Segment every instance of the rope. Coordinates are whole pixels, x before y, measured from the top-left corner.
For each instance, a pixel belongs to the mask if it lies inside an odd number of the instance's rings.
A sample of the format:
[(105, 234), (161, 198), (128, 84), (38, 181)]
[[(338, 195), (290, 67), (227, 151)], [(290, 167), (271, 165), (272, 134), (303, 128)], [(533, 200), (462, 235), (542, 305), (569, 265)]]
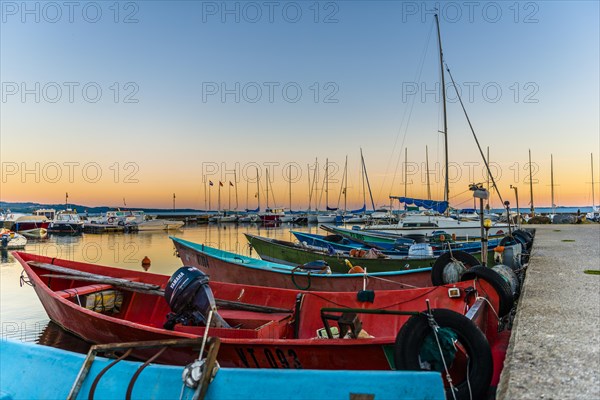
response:
[(417, 286), (415, 286), (404, 283), (398, 282), (388, 279), (370, 275), (367, 276), (371, 279), (376, 279), (390, 283), (395, 284), (396, 284), (402, 287), (413, 288), (420, 288)]
[[(492, 311), (496, 317), (499, 323), (501, 320), (497, 312), (491, 303), (486, 297), (476, 296), (475, 300), (476, 299), (481, 299), (485, 301), (490, 307)], [(475, 288), (477, 292), (478, 294), (478, 288), (476, 287), (477, 279), (476, 277), (473, 281), (474, 288)], [(483, 287), (482, 286), (481, 290), (483, 293), (487, 295), (487, 293)]]
[(300, 267), (295, 267), (291, 272), (291, 279), (295, 287), (300, 290), (308, 290), (311, 286), (311, 275), (310, 270), (307, 274), (307, 276), (308, 282), (306, 287), (300, 287), (297, 283), (295, 279), (295, 271)]
[(453, 399), (457, 400), (455, 394), (455, 389), (453, 383), (452, 378), (449, 372), (447, 365), (441, 346), (437, 333), (439, 327), (434, 318), (430, 308), (429, 307), (429, 302), (427, 299), (427, 304), (428, 308), (427, 317), (428, 322), (434, 334), (438, 348), (442, 361), (446, 375), (446, 379), (450, 386), (450, 390), (452, 394)]
[(481, 299), (484, 300), (489, 305), (493, 313), (496, 317), (499, 322), (501, 320), (496, 311), (491, 303), (487, 298), (483, 297), (480, 297), (478, 296), (474, 299), (477, 300)]
[(21, 271), (20, 280), (20, 287), (22, 287), (24, 283), (25, 284), (33, 287), (33, 284), (27, 275), (25, 275), (25, 270), (23, 270)]
[(469, 392), (469, 399), (471, 400), (473, 399), (471, 386), (470, 383), (469, 375), (470, 361), (470, 357), (468, 357), (467, 360), (467, 373), (466, 375), (467, 385)]

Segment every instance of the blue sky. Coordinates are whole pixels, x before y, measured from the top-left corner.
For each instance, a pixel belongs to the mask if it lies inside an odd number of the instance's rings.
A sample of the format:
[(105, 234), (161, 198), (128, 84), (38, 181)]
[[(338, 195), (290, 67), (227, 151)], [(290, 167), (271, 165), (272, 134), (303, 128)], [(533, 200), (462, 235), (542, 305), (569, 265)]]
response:
[[(440, 103), (435, 101), (435, 86), (440, 77), (432, 12), (435, 2), (353, 1), (321, 2), (305, 1), (246, 2), (156, 1), (115, 2), (76, 2), (71, 11), (61, 2), (2, 2), (0, 61), (2, 88), (0, 153), (3, 163), (98, 162), (107, 177), (110, 164), (134, 162), (138, 168), (136, 185), (124, 185), (122, 180), (91, 183), (83, 180), (51, 182), (41, 195), (27, 176), (25, 180), (3, 175), (2, 200), (29, 200), (36, 193), (45, 200), (59, 200), (67, 189), (79, 195), (83, 202), (107, 204), (126, 196), (139, 205), (168, 206), (170, 194), (178, 191), (182, 206), (203, 206), (202, 162), (224, 165), (293, 161), (304, 167), (318, 156), (321, 166), (326, 158), (340, 166), (349, 154), (351, 186), (358, 203), (359, 147), (364, 150), (378, 203), (384, 203), (388, 193), (403, 194), (402, 173), (396, 166), (408, 146), (409, 161), (423, 163), (427, 144), (431, 163), (442, 163)], [(439, 3), (445, 59), (465, 96), (467, 109), (481, 141), (502, 168), (501, 187), (508, 194), (508, 184), (523, 184), (527, 149), (532, 147), (534, 162), (539, 163), (539, 197), (549, 202), (549, 154), (554, 154), (558, 198), (564, 204), (589, 204), (590, 200), (589, 154), (599, 155), (599, 7), (596, 1), (570, 2), (544, 1), (540, 2), (466, 2)], [(458, 102), (448, 103), (449, 158), (461, 165), (462, 177), (451, 186), (453, 194), (465, 192), (468, 181), (465, 163), (481, 161)], [(297, 206), (306, 203), (306, 171), (295, 189)], [(278, 197), (284, 199), (287, 188), (280, 171), (273, 183)], [(424, 187), (421, 181), (411, 184), (408, 195), (423, 195)], [(73, 82), (73, 100), (68, 99), (68, 82)], [(103, 91), (97, 102), (93, 102), (96, 87)], [(23, 94), (23, 86), (41, 97)], [(436, 185), (433, 193), (441, 196), (443, 187)], [(235, 92), (222, 97), (224, 87)], [(57, 99), (56, 85), (63, 91)], [(232, 179), (218, 174), (211, 178)]]

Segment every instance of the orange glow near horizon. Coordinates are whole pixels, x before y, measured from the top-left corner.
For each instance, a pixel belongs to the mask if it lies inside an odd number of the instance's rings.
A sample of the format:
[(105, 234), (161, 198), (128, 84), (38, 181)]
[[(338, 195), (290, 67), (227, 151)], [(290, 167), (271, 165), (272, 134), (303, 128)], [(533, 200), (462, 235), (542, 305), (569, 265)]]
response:
[[(33, 168), (28, 171), (15, 170), (13, 165), (6, 166), (3, 162), (1, 200), (7, 202), (33, 202), (45, 204), (64, 204), (65, 193), (69, 192), (69, 203), (90, 206), (98, 206), (171, 209), (173, 205), (173, 192), (176, 196), (175, 203), (176, 208), (208, 209), (208, 191), (211, 197), (210, 204), (213, 210), (218, 208), (219, 179), (224, 183), (221, 189), (221, 209), (228, 209), (231, 197), (231, 209), (236, 208), (236, 188), (238, 210), (257, 208), (257, 187), (254, 172), (256, 168), (236, 171), (237, 186), (228, 186), (234, 175), (233, 170), (212, 172), (203, 184), (200, 166), (184, 175), (166, 173), (162, 167), (154, 166), (123, 170), (117, 178), (111, 165), (87, 168), (86, 174), (73, 174), (70, 178), (64, 170), (61, 178), (51, 170), (56, 165), (35, 172)], [(560, 206), (573, 206), (584, 207), (592, 204), (590, 164), (580, 161), (569, 163), (569, 168), (555, 169), (555, 205)], [(512, 164), (499, 165), (499, 185), (504, 200), (510, 200), (512, 208), (517, 205), (510, 184), (518, 187), (520, 208), (529, 207), (530, 194), (527, 170), (516, 170)], [(458, 208), (469, 208), (473, 206), (472, 196), (467, 187), (473, 181), (485, 183), (485, 179), (480, 171), (480, 167), (469, 172), (468, 164), (459, 168), (455, 166), (451, 175), (451, 206)], [(403, 169), (395, 177), (374, 171), (369, 178), (376, 207), (389, 204), (388, 195), (404, 196)], [(269, 189), (269, 207), (289, 207), (289, 184), (282, 167), (274, 168)], [(536, 207), (551, 207), (550, 172), (549, 168), (537, 170), (534, 176), (534, 203)], [(307, 167), (292, 179), (292, 208), (296, 210), (308, 208), (309, 189)], [(406, 187), (407, 197), (427, 198), (426, 174), (416, 165), (409, 166), (409, 183)], [(360, 171), (349, 171), (347, 191), (347, 209), (361, 208), (363, 202), (363, 195)], [(344, 198), (340, 194), (343, 169), (331, 166), (334, 172), (329, 183), (329, 206), (344, 208)], [(324, 170), (321, 165), (310, 208), (326, 209)], [(430, 172), (432, 199), (443, 199), (443, 180), (440, 173)], [(261, 209), (266, 207), (266, 179), (262, 173), (260, 193)], [(492, 193), (492, 207), (499, 208), (501, 204), (496, 194)], [(600, 184), (596, 184), (595, 203), (600, 202)], [(367, 192), (366, 200), (367, 208), (371, 209), (371, 202)], [(208, 181), (215, 185), (209, 188)], [(315, 175), (311, 170), (311, 181)]]

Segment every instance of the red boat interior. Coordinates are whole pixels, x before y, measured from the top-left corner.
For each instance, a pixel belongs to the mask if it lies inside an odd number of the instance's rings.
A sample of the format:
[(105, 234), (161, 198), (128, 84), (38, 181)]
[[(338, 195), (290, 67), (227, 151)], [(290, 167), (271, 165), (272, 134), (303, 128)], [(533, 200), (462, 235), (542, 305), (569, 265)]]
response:
[[(373, 301), (359, 301), (355, 292), (301, 292), (292, 290), (247, 286), (217, 282), (209, 282), (215, 298), (255, 306), (276, 307), (275, 312), (258, 312), (220, 306), (217, 311), (233, 328), (211, 328), (211, 334), (224, 338), (287, 339), (310, 339), (319, 337), (317, 331), (322, 330), (325, 324), (320, 313), (323, 308), (343, 308), (397, 311), (401, 310), (421, 312), (427, 309), (426, 300), (429, 300), (431, 308), (446, 308), (464, 314), (475, 301), (477, 296), (470, 294), (470, 288), (477, 288), (477, 295), (488, 299), (493, 308), (497, 310), (499, 299), (493, 288), (485, 281), (467, 281), (452, 285), (406, 290), (375, 292)], [(161, 275), (56, 259), (19, 252), (15, 254), (22, 263), (35, 284), (37, 280), (47, 286), (57, 297), (89, 309), (85, 312), (98, 312), (110, 317), (162, 329), (171, 310), (163, 296), (137, 292), (107, 284), (92, 282), (57, 274), (27, 262), (37, 262), (57, 265), (79, 271), (165, 287), (169, 277)], [(366, 337), (394, 337), (410, 315), (362, 314), (358, 311), (357, 316)], [(497, 328), (497, 320), (489, 317), (486, 306), (484, 311), (477, 314), (475, 322), (484, 332), (489, 331), (493, 335)], [(201, 326), (187, 326), (176, 324), (173, 331), (201, 336), (205, 328)], [(451, 298), (449, 287), (459, 288)], [(336, 327), (336, 322), (332, 320), (331, 325)]]

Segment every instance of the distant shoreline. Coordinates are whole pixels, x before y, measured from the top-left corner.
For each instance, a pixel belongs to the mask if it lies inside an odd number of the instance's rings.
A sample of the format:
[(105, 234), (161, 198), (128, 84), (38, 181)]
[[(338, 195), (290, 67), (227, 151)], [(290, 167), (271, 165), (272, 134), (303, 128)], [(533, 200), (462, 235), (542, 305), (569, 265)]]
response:
[[(122, 207), (110, 207), (106, 206), (90, 207), (84, 205), (74, 204), (69, 204), (68, 208), (75, 209), (80, 213), (93, 215), (96, 214), (102, 214), (109, 210), (113, 210), (120, 208), (124, 210), (143, 211), (148, 214), (169, 215), (185, 213), (186, 214), (209, 213), (217, 213), (218, 210), (207, 210), (187, 208), (178, 208), (174, 209), (166, 208), (144, 208)], [(0, 202), (0, 209), (3, 211), (9, 210), (14, 213), (31, 213), (35, 210), (45, 208), (49, 208), (57, 210), (63, 210), (66, 208), (65, 204), (43, 204), (31, 202)], [(592, 206), (584, 206), (578, 207), (574, 206), (566, 206), (562, 207), (555, 207), (554, 213), (561, 214), (576, 214), (578, 211), (583, 214), (592, 212)], [(535, 207), (535, 214), (552, 214), (554, 210), (550, 207)], [(527, 207), (520, 207), (519, 210), (522, 214), (529, 214), (531, 210)], [(506, 213), (505, 209), (494, 208), (490, 210), (493, 213)], [(230, 210), (234, 212), (246, 212), (243, 208), (239, 210)], [(516, 212), (516, 208), (511, 208), (511, 211)], [(472, 209), (469, 206), (462, 209)], [(397, 212), (398, 208), (393, 211)], [(368, 210), (367, 213), (373, 212)]]

